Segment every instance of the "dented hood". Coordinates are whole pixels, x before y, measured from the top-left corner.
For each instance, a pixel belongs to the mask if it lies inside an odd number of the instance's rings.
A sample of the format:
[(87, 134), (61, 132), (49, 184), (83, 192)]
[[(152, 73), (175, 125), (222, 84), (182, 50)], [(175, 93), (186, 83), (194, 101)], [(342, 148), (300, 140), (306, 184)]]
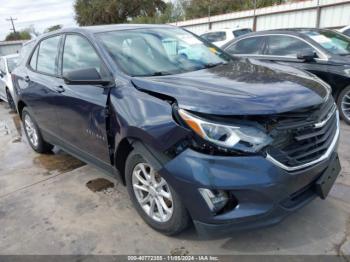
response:
[(247, 59), (235, 61), (208, 69), (201, 70), (180, 74), (166, 76), (148, 77), (133, 77), (132, 81), (136, 88), (142, 91), (161, 94), (174, 98), (177, 102), (180, 108), (197, 112), (218, 115), (257, 115), (274, 114), (286, 112), (317, 105), (323, 102), (325, 97), (329, 95), (330, 91), (328, 87), (324, 85), (311, 74), (287, 66), (279, 65), (273, 63)]

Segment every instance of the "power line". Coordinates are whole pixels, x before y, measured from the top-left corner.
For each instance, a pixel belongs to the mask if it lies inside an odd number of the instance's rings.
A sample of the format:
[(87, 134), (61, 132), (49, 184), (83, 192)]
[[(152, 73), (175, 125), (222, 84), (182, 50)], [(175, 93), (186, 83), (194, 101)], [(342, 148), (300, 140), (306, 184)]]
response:
[(12, 30), (15, 34), (16, 33), (16, 29), (15, 28), (13, 20), (14, 21), (18, 19), (16, 18), (9, 17), (11, 18), (5, 20), (7, 21), (11, 21), (12, 26)]

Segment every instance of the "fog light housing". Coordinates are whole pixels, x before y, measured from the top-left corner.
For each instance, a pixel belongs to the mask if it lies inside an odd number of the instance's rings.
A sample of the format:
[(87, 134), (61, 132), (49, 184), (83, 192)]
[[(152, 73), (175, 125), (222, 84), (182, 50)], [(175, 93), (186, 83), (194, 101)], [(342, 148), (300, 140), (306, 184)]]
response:
[(225, 191), (221, 190), (212, 190), (204, 188), (199, 188), (199, 191), (211, 211), (216, 213), (225, 207), (228, 201), (229, 200), (228, 195)]

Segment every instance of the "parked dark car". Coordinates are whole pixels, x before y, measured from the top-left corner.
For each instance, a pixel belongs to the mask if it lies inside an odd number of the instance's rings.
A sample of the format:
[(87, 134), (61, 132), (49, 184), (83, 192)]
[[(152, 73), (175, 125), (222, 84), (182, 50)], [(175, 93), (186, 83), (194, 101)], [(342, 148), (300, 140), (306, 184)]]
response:
[(329, 87), (311, 74), (285, 66), (277, 68), (274, 64), (233, 58), (209, 43), (203, 43), (200, 38), (182, 29), (166, 25), (112, 25), (70, 29), (44, 35), (37, 40), (28, 56), (13, 73), (19, 97), (18, 108), (30, 146), (39, 153), (49, 152), (55, 145), (83, 160), (119, 177), (126, 185), (131, 199), (140, 216), (153, 228), (169, 235), (179, 233), (193, 221), (199, 232), (210, 234), (228, 233), (233, 230), (259, 227), (276, 223), (317, 196), (326, 197), (340, 170), (337, 148), (339, 133), (338, 113)]
[(341, 33), (350, 37), (350, 26), (347, 26), (343, 28), (338, 31), (341, 32)]
[(284, 64), (308, 71), (316, 75), (331, 86), (333, 90), (332, 93), (337, 103), (341, 117), (346, 123), (350, 124), (350, 38), (342, 34), (332, 30), (322, 29), (303, 28), (299, 29), (291, 29), (263, 31), (246, 35), (231, 42), (222, 47), (227, 52), (234, 55), (272, 61), (280, 64)]

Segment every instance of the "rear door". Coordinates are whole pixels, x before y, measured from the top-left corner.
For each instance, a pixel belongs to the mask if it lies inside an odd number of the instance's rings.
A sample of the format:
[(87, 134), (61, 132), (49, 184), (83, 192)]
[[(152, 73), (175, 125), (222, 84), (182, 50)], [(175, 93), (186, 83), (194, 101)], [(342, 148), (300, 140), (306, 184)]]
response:
[(248, 37), (237, 41), (226, 47), (225, 46), (225, 51), (232, 55), (246, 57), (253, 57), (259, 59), (260, 59), (262, 54), (263, 54), (264, 40), (264, 36), (254, 36), (252, 37)]
[(29, 63), (21, 79), (17, 79), (23, 84), (24, 82), (26, 86), (23, 90), (23, 98), (34, 114), (34, 118), (38, 124), (44, 135), (50, 135), (57, 136), (59, 135), (57, 122), (58, 120), (56, 112), (57, 108), (56, 99), (58, 97), (59, 93), (57, 89), (59, 77), (58, 72), (58, 62), (59, 52), (62, 35), (55, 35), (44, 39), (36, 46)]
[[(61, 93), (57, 99), (58, 107), (57, 113), (59, 118), (59, 122), (62, 142), (72, 151), (84, 156), (85, 159), (98, 165), (102, 163), (106, 164), (110, 164), (109, 152), (106, 129), (106, 107), (109, 93), (109, 89), (96, 85), (67, 85), (62, 78), (60, 83)], [(82, 35), (78, 34), (66, 34), (64, 42), (62, 56), (62, 75), (74, 70), (79, 70), (89, 68), (96, 68), (102, 77), (109, 75), (105, 65), (90, 41)]]

